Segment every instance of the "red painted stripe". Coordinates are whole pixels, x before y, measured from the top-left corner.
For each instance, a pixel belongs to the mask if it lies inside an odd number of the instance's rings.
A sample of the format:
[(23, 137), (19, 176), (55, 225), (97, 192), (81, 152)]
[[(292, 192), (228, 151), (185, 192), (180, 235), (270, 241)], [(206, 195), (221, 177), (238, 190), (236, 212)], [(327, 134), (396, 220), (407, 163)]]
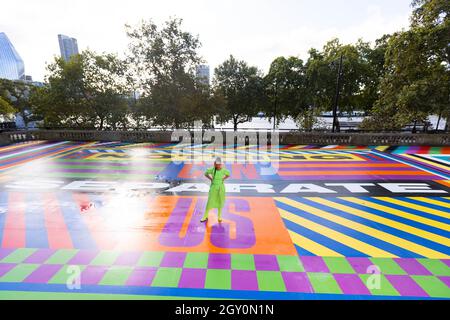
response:
[(72, 249), (74, 248), (69, 231), (68, 230), (61, 211), (58, 200), (54, 193), (47, 193), (42, 196), (44, 203), (44, 210), (45, 226), (47, 230), (49, 245), (50, 249)]
[(421, 146), (417, 152), (417, 154), (429, 154), (431, 147), (429, 146), (422, 146), (422, 148)]
[(2, 248), (21, 248), (25, 247), (26, 243), (26, 236), (25, 229), (26, 231), (25, 220), (25, 210), (24, 193), (19, 193), (13, 192), (8, 194), (8, 211), (5, 218), (4, 232), (2, 242)]

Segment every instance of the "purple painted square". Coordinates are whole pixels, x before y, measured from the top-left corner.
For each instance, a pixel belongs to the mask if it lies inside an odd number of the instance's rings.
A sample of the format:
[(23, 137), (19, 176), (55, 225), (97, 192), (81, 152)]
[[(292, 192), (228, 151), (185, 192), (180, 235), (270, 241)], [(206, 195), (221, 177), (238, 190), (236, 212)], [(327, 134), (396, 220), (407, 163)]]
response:
[(138, 261), (141, 256), (141, 253), (139, 252), (122, 252), (117, 258), (114, 264), (116, 265), (125, 266), (132, 266), (136, 265)]
[(450, 276), (439, 276), (438, 278), (448, 287), (450, 288)]
[(51, 249), (40, 249), (36, 251), (26, 259), (25, 259), (24, 263), (42, 264), (43, 263), (51, 257), (55, 252), (55, 250)]
[(205, 285), (206, 275), (207, 270), (205, 269), (190, 269), (186, 268), (188, 269), (183, 269), (178, 286), (180, 288), (202, 289), (203, 289)]
[(408, 275), (384, 275), (393, 286), (402, 296), (419, 297), (426, 297), (430, 296)]
[(279, 267), (277, 258), (273, 255), (254, 255), (255, 266), (256, 270), (271, 271), (279, 271)]
[(369, 273), (367, 271), (369, 267), (373, 265), (373, 263), (369, 258), (361, 257), (356, 257), (352, 258), (347, 258), (347, 260), (352, 267), (356, 272), (358, 274), (365, 274)]
[(162, 260), (160, 266), (163, 267), (179, 267), (179, 268), (183, 267), (186, 256), (186, 253), (172, 252), (166, 252), (163, 259)]
[(84, 285), (96, 285), (100, 282), (104, 275), (108, 270), (108, 267), (100, 266), (88, 266), (82, 271), (81, 276), (81, 284)]
[(98, 252), (99, 251), (91, 250), (81, 250), (67, 263), (70, 265), (87, 265), (97, 256)]
[(365, 295), (371, 295), (371, 293), (363, 282), (357, 274), (334, 274), (334, 277), (344, 294)]
[(253, 291), (257, 291), (259, 290), (256, 271), (250, 271), (232, 270), (231, 278), (232, 284), (231, 283), (233, 291), (234, 290)]
[(209, 254), (208, 263), (208, 268), (211, 269), (231, 269), (231, 255), (229, 254)]
[(447, 265), (449, 268), (450, 266), (450, 259), (442, 259), (441, 261)]
[(131, 286), (150, 286), (157, 271), (157, 268), (149, 267), (138, 267), (134, 269), (132, 273), (128, 278), (126, 285)]
[(282, 274), (287, 291), (288, 292), (314, 293), (312, 292), (314, 292), (306, 273), (304, 272), (282, 272)]
[(0, 248), (0, 260), (4, 259), (6, 257), (12, 253), (15, 249), (4, 248)]
[(0, 263), (0, 277), (1, 277), (7, 273), (11, 270), (17, 265), (13, 263)]
[(315, 272), (328, 273), (330, 272), (326, 264), (322, 258), (323, 257), (313, 256), (301, 256), (300, 258), (303, 264), (304, 268), (306, 272)]
[(428, 270), (421, 264), (415, 259), (409, 258), (405, 258), (401, 259), (396, 257), (395, 261), (400, 267), (410, 275), (432, 275), (432, 273)]
[(23, 282), (28, 283), (42, 283), (44, 284), (48, 282), (62, 267), (62, 265), (41, 265), (26, 278)]

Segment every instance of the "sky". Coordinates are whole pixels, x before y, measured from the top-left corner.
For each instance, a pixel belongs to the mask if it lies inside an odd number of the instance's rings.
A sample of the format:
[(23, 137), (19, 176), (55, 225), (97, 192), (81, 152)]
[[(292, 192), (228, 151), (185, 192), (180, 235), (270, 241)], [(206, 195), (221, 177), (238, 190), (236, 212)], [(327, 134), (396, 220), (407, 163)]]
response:
[(313, 47), (319, 49), (330, 39), (337, 37), (344, 43), (354, 43), (360, 38), (371, 42), (385, 34), (408, 28), (411, 9), (411, 0), (221, 0), (28, 0), (0, 1), (0, 32), (6, 33), (21, 56), (25, 63), (26, 74), (32, 76), (34, 80), (42, 81), (47, 73), (46, 64), (52, 62), (55, 56), (59, 54), (57, 34), (63, 34), (77, 38), (80, 51), (88, 48), (97, 52), (110, 52), (122, 55), (126, 51), (128, 42), (125, 32), (125, 24), (135, 25), (143, 19), (150, 19), (160, 25), (170, 17), (183, 18), (183, 29), (199, 36), (202, 46), (199, 52), (204, 59), (211, 67), (211, 71), (231, 54), (267, 72), (273, 59), (279, 56), (297, 56), (306, 60), (308, 50)]

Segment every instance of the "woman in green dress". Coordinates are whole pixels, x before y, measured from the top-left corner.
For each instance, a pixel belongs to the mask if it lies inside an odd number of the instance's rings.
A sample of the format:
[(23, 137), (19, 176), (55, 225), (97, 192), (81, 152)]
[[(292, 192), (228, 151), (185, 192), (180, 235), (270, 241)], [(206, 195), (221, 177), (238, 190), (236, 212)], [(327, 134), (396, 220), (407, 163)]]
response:
[(205, 175), (211, 182), (211, 184), (208, 196), (208, 201), (206, 207), (205, 212), (200, 222), (204, 222), (208, 220), (208, 214), (211, 209), (216, 208), (218, 209), (218, 221), (222, 223), (222, 209), (224, 205), (225, 201), (225, 186), (224, 181), (230, 177), (230, 172), (226, 168), (222, 168), (222, 163), (221, 158), (217, 158), (214, 163), (214, 167), (210, 168), (206, 170)]

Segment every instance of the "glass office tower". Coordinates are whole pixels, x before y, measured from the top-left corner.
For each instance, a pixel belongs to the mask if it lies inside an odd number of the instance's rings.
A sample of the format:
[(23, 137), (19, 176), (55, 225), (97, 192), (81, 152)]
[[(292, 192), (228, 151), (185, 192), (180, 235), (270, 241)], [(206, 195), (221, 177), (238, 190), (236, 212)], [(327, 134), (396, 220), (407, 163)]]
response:
[(59, 46), (60, 48), (61, 56), (65, 61), (69, 60), (71, 56), (78, 54), (78, 48), (77, 39), (73, 38), (63, 35), (59, 34), (61, 35), (58, 35)]
[(0, 77), (5, 79), (14, 80), (24, 79), (25, 73), (24, 63), (22, 59), (18, 53), (5, 33), (0, 32)]

